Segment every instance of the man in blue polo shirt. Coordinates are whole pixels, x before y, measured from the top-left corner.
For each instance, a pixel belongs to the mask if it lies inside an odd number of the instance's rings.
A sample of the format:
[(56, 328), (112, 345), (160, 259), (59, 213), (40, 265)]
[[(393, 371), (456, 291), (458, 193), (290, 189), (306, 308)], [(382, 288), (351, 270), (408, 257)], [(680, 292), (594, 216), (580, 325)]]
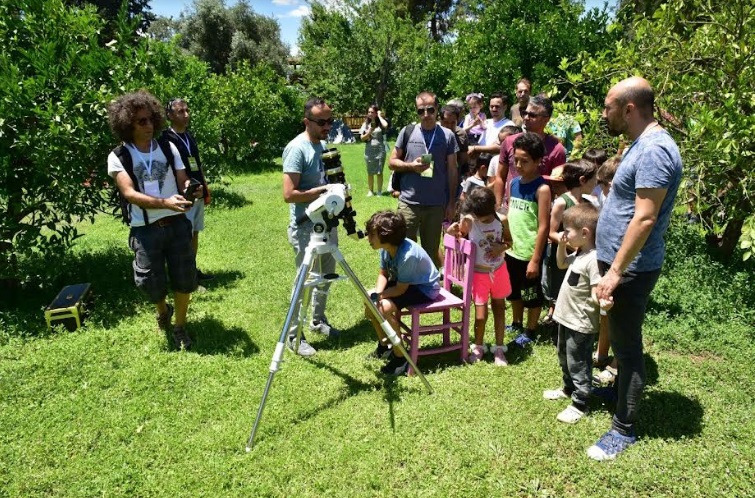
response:
[[(417, 114), (420, 120), (419, 126), (412, 125), (411, 132), (407, 137), (407, 127), (403, 128), (392, 152), (389, 164), (391, 170), (400, 174), (400, 191), (398, 209), (407, 221), (407, 237), (416, 241), (419, 234), (421, 245), (439, 267), (438, 251), (444, 218), (448, 220), (452, 220), (456, 209), (454, 194), (458, 184), (458, 178), (456, 154), (459, 150), (454, 133), (438, 124), (437, 119), (438, 109), (436, 96), (429, 92), (422, 92), (415, 99)], [(424, 164), (421, 157), (431, 155), (431, 162)]]
[(611, 460), (636, 442), (635, 424), (638, 418), (638, 410), (645, 384), (645, 370), (642, 339), (642, 326), (649, 297), (659, 277), (665, 254), (664, 235), (668, 227), (682, 172), (682, 162), (678, 148), (673, 139), (654, 118), (654, 93), (648, 82), (639, 76), (620, 81), (607, 93), (603, 115), (609, 133), (614, 136), (623, 134), (632, 141), (619, 166), (600, 216), (596, 233), (597, 256), (602, 277), (597, 286), (597, 299), (613, 302), (613, 307), (608, 311), (611, 345), (618, 362), (617, 405), (611, 429), (586, 451), (589, 457), (598, 460)]

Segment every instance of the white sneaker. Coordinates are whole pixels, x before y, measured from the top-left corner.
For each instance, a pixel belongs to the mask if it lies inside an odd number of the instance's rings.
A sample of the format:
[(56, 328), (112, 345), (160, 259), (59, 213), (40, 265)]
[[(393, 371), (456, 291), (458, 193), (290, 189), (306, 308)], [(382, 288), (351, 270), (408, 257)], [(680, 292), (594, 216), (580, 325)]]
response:
[(570, 424), (574, 424), (578, 422), (586, 413), (571, 405), (570, 405), (556, 416), (557, 420), (564, 423)]
[(325, 319), (317, 320), (319, 319), (313, 319), (310, 323), (310, 330), (326, 336), (332, 338), (336, 338), (340, 336), (340, 332), (329, 324)]
[(494, 353), (494, 362), (495, 366), (499, 367), (503, 367), (508, 366), (508, 362), (505, 356), (504, 351), (504, 346), (496, 346)]
[(303, 357), (310, 357), (315, 355), (316, 351), (306, 340), (303, 335), (297, 349), (296, 344), (296, 335), (287, 337), (286, 342), (288, 349), (294, 352)]
[(376, 193), (377, 196), (382, 196), (383, 194), (384, 193), (380, 190), (379, 189)]
[(564, 392), (563, 388), (552, 390), (545, 390), (543, 393), (543, 398), (547, 400), (551, 400), (570, 399), (570, 396)]
[(371, 191), (367, 191), (369, 192), (365, 195), (368, 197), (374, 196), (375, 194)]

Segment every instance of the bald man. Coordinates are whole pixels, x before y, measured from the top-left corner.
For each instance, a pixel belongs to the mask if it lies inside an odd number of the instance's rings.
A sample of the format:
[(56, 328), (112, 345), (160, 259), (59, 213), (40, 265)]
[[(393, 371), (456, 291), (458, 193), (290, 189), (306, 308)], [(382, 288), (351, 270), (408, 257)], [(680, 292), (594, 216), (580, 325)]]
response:
[(596, 233), (597, 256), (602, 277), (597, 286), (597, 295), (602, 304), (609, 306), (610, 342), (618, 362), (617, 405), (611, 429), (587, 450), (588, 457), (597, 460), (611, 460), (636, 442), (635, 424), (638, 417), (638, 409), (645, 385), (645, 370), (642, 339), (642, 326), (649, 297), (659, 277), (665, 254), (664, 234), (668, 227), (675, 198), (682, 177), (682, 162), (678, 148), (671, 136), (654, 118), (654, 91), (644, 78), (633, 77), (624, 80), (612, 87), (606, 96), (602, 117), (611, 136), (625, 135), (633, 143), (625, 153), (612, 183), (612, 187), (600, 216)]

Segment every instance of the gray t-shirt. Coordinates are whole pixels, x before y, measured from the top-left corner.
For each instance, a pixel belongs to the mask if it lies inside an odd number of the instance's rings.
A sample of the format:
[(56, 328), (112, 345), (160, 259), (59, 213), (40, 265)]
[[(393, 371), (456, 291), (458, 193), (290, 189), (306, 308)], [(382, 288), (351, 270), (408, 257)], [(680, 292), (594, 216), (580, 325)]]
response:
[(641, 135), (624, 155), (613, 180), (611, 189), (602, 208), (596, 232), (597, 256), (599, 260), (609, 264), (613, 262), (624, 238), (628, 225), (635, 213), (635, 203), (637, 189), (645, 188), (652, 189), (656, 188), (667, 189), (666, 195), (662, 202), (657, 220), (647, 240), (637, 256), (626, 270), (637, 272), (653, 271), (661, 268), (665, 254), (665, 246), (664, 235), (668, 227), (675, 199), (682, 178), (682, 160), (677, 146), (672, 138), (665, 130)]
[[(285, 148), (282, 156), (284, 173), (297, 173), (301, 175), (297, 190), (304, 191), (327, 183), (325, 178), (324, 167), (321, 156), (326, 147), (324, 142), (312, 143), (306, 133), (302, 133), (289, 142)], [(290, 219), (289, 226), (296, 227), (296, 219), (304, 214), (309, 202), (290, 204)]]
[(448, 181), (447, 156), (458, 152), (458, 146), (454, 132), (438, 125), (431, 131), (424, 131), (419, 124), (414, 127), (407, 144), (404, 144), (404, 128), (400, 132), (395, 147), (404, 151), (404, 161), (411, 162), (424, 154), (431, 153), (433, 157), (433, 172), (432, 177), (424, 177), (414, 172), (401, 173), (400, 180), (400, 200), (410, 205), (433, 206), (445, 206), (448, 201)]
[(597, 285), (601, 277), (599, 271), (595, 249), (586, 252), (568, 256), (569, 267), (565, 276), (559, 292), (553, 316), (554, 320), (566, 327), (577, 332), (592, 334), (599, 332), (599, 306), (592, 296), (592, 287)]

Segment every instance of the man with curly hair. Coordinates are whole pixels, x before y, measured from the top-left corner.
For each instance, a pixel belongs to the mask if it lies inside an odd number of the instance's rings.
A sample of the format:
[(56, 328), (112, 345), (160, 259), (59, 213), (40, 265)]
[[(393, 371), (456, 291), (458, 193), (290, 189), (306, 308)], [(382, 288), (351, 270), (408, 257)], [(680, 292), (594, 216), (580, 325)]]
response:
[(189, 349), (192, 342), (185, 329), (186, 319), (190, 295), (197, 287), (196, 263), (191, 244), (192, 236), (191, 224), (184, 214), (191, 208), (193, 199), (204, 196), (200, 186), (189, 201), (182, 196), (190, 182), (180, 155), (174, 144), (154, 140), (155, 131), (164, 128), (165, 120), (161, 103), (152, 95), (142, 90), (137, 92), (126, 94), (111, 102), (108, 108), (109, 121), (113, 134), (124, 143), (108, 155), (108, 173), (115, 181), (121, 196), (128, 202), (130, 232), (128, 245), (134, 253), (133, 271), (136, 285), (156, 305), (158, 326), (166, 332), (170, 331), (174, 307), (166, 302), (168, 274), (174, 292), (175, 324), (172, 330), (172, 339), (177, 348)]

